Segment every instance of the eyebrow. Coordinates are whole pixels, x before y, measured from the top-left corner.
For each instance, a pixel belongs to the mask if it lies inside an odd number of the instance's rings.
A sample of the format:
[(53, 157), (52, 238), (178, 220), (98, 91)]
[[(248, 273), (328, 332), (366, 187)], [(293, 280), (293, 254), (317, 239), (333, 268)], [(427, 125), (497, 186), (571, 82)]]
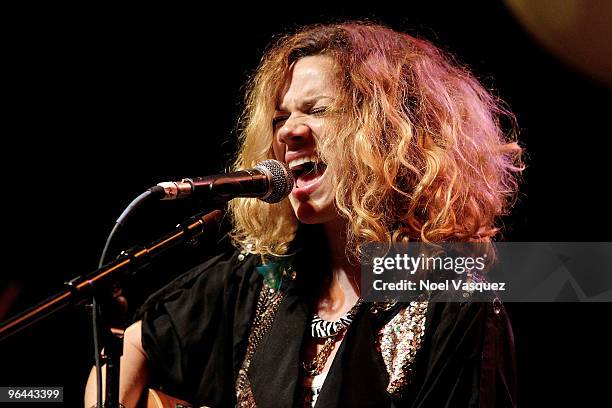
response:
[[(326, 95), (315, 95), (317, 96), (308, 97), (302, 100), (298, 103), (298, 109), (302, 110), (306, 108), (311, 107), (316, 104), (319, 100), (324, 99), (328, 99), (332, 100), (335, 99), (331, 97)], [(277, 111), (287, 111), (287, 109), (281, 105), (277, 105), (275, 109)]]

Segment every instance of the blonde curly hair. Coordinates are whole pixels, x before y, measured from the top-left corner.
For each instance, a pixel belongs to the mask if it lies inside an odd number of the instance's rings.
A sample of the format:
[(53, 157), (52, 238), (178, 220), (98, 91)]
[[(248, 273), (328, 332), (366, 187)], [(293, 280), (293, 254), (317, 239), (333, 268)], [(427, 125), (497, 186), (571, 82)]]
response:
[[(340, 97), (332, 108), (332, 137), (318, 143), (317, 151), (327, 166), (335, 186), (335, 203), (338, 211), (347, 221), (347, 253), (359, 256), (363, 245), (371, 242), (442, 241), (469, 241), (488, 242), (500, 231), (496, 223), (499, 216), (507, 213), (516, 196), (520, 171), (523, 167), (512, 114), (475, 79), (473, 75), (428, 41), (370, 23), (350, 22), (339, 24), (309, 26), (293, 34), (282, 37), (266, 51), (255, 74), (250, 80), (240, 128), (240, 149), (233, 167), (237, 170), (255, 166), (258, 162), (274, 157), (272, 148), (273, 132), (271, 121), (287, 75), (293, 63), (304, 56), (327, 55), (336, 62)], [(236, 199), (230, 203), (233, 225), (232, 237), (235, 243), (263, 256), (284, 254), (296, 234), (298, 223), (288, 199), (272, 205), (253, 199)], [(502, 129), (502, 121), (511, 125), (507, 135)]]

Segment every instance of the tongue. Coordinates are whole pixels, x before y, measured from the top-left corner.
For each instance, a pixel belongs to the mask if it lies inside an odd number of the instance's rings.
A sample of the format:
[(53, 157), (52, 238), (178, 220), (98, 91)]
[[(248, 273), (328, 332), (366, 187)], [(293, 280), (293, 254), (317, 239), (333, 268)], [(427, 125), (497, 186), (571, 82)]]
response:
[(316, 171), (310, 171), (302, 174), (297, 178), (296, 182), (296, 186), (299, 188), (303, 187), (308, 184), (309, 184), (322, 175), (325, 171), (325, 166), (319, 166)]

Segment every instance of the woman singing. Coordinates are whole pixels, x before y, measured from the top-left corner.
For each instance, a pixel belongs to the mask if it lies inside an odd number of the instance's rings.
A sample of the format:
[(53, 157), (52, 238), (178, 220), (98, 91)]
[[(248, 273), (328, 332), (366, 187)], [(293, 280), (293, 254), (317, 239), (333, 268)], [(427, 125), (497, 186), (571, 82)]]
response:
[[(360, 286), (364, 244), (379, 242), (489, 242), (498, 234), (497, 217), (507, 213), (517, 189), (517, 176), (521, 169), (519, 145), (501, 129), (500, 122), (513, 118), (471, 74), (430, 43), (376, 24), (354, 22), (312, 26), (280, 39), (266, 51), (249, 87), (242, 119), (240, 146), (234, 169), (250, 168), (269, 158), (286, 163), (297, 180), (290, 196), (276, 205), (252, 199), (234, 199), (228, 208), (234, 225), (230, 236), (236, 250), (224, 253), (185, 274), (151, 297), (140, 310), (136, 322), (127, 329), (121, 376), (121, 402), (128, 407), (135, 405), (147, 385), (199, 406), (224, 407), (470, 407), (512, 406), (516, 405), (512, 331), (503, 307), (492, 302), (364, 302)], [(94, 404), (95, 379), (91, 377), (86, 396), (86, 407)]]

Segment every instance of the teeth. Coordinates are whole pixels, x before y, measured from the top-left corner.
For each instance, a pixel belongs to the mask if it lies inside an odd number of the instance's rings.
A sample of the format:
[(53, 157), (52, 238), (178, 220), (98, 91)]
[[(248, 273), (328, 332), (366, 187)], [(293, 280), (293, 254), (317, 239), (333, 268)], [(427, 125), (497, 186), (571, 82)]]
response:
[(318, 156), (314, 155), (310, 156), (306, 156), (292, 160), (291, 161), (287, 163), (290, 169), (293, 169), (305, 163), (311, 162), (316, 163), (320, 162)]

